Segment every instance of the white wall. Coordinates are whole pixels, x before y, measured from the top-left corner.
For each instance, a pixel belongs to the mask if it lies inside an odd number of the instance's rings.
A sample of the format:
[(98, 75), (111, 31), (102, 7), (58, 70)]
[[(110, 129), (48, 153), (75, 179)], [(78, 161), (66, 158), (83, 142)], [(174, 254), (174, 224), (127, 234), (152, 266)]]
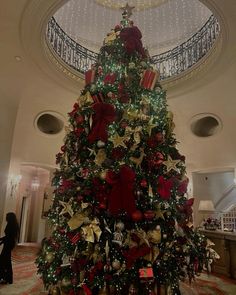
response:
[(225, 192), (227, 192), (229, 188), (231, 188), (234, 182), (234, 171), (225, 171), (227, 172), (204, 173), (193, 173), (192, 177), (193, 181), (193, 195), (195, 199), (194, 208), (195, 223), (198, 224), (201, 220), (202, 216), (200, 212), (198, 212), (198, 208), (200, 200), (212, 200), (215, 206), (217, 211), (219, 204), (223, 201), (222, 200), (225, 196)]

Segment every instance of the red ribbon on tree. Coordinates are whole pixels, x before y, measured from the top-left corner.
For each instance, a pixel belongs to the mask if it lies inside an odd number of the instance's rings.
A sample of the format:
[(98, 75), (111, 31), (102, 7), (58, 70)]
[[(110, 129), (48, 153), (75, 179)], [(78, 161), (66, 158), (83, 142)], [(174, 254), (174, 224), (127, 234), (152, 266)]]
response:
[(92, 295), (92, 292), (85, 283), (84, 285), (83, 283), (82, 287), (86, 295)]
[(162, 199), (167, 200), (170, 198), (171, 194), (171, 190), (173, 186), (173, 180), (171, 179), (166, 179), (162, 176), (161, 175), (158, 179), (158, 185), (157, 190), (159, 194)]
[(127, 268), (128, 269), (130, 269), (138, 258), (143, 257), (151, 252), (151, 248), (146, 245), (145, 246), (144, 244), (138, 247), (136, 247), (136, 246), (124, 251), (123, 254), (126, 260)]
[(133, 27), (128, 27), (123, 29), (120, 33), (120, 37), (121, 39), (124, 43), (125, 49), (128, 54), (132, 54), (135, 50), (136, 51), (143, 57), (146, 57), (146, 55), (141, 41), (142, 35), (140, 31), (137, 26), (131, 26)]
[(109, 212), (113, 215), (117, 215), (125, 210), (130, 217), (136, 210), (134, 191), (135, 172), (128, 166), (124, 165), (122, 165), (118, 174), (117, 174), (112, 171), (108, 171), (106, 178), (107, 182), (113, 186), (110, 193), (108, 196), (108, 208)]
[(93, 106), (94, 112), (95, 112), (92, 117), (93, 119), (92, 128), (90, 133), (88, 137), (89, 142), (92, 143), (97, 140), (102, 140), (100, 141), (106, 142), (108, 138), (107, 130), (107, 126), (112, 122), (115, 120), (115, 109), (113, 105), (105, 103), (99, 102), (100, 103), (95, 103)]

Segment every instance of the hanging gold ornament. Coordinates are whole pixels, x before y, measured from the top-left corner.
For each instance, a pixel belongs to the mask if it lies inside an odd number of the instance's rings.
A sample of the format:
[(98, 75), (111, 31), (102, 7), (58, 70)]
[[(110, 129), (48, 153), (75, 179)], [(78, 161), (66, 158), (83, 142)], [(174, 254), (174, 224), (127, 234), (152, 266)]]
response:
[(96, 165), (101, 166), (105, 160), (106, 158), (106, 154), (104, 149), (99, 149), (97, 153), (94, 161)]
[(119, 270), (121, 266), (121, 262), (119, 260), (115, 259), (112, 263), (112, 268), (116, 270)]
[(151, 136), (152, 130), (155, 126), (156, 128), (156, 124), (154, 123), (153, 122), (153, 117), (151, 117), (147, 125), (147, 128), (146, 129), (149, 135), (150, 136)]
[(99, 291), (98, 295), (106, 295), (110, 294), (110, 286), (105, 283), (104, 285)]
[(105, 178), (106, 180), (107, 170), (102, 170), (99, 175), (100, 178), (104, 180)]
[(166, 133), (170, 133), (174, 130), (175, 126), (174, 122), (173, 121), (173, 113), (170, 111), (169, 110), (167, 114), (168, 126), (168, 132)]
[(92, 97), (89, 91), (88, 91), (83, 95), (81, 95), (78, 99), (78, 103), (80, 107), (82, 107), (87, 105), (87, 106), (92, 104), (94, 102)]
[(128, 141), (133, 134), (134, 141), (137, 146), (141, 141), (141, 139), (140, 132), (142, 131), (142, 127), (140, 126), (134, 127), (136, 128), (131, 128), (130, 126), (126, 127), (125, 132), (125, 136)]
[(149, 241), (150, 242), (154, 244), (157, 244), (161, 242), (161, 229), (157, 229), (156, 227), (156, 229), (148, 231), (147, 236), (147, 237)]
[(140, 167), (142, 162), (145, 155), (144, 150), (144, 148), (140, 148), (140, 154), (139, 158), (133, 157), (131, 157), (129, 158), (131, 162), (133, 162), (136, 166), (136, 168), (140, 168), (141, 169), (141, 167)]
[(55, 287), (50, 288), (49, 293), (49, 295), (61, 295), (60, 288), (57, 286), (53, 286)]
[(168, 154), (168, 157), (166, 161), (163, 161), (163, 165), (167, 166), (166, 167), (167, 173), (171, 171), (172, 170), (177, 171), (175, 172), (179, 172), (179, 168), (178, 168), (175, 166), (181, 162), (180, 160), (173, 160)]
[(67, 287), (71, 285), (71, 281), (68, 277), (64, 277), (61, 282), (61, 284), (63, 287)]
[(48, 252), (45, 257), (45, 259), (48, 263), (52, 263), (55, 257), (55, 254), (51, 252)]
[(150, 102), (148, 98), (149, 97), (143, 96), (140, 102), (140, 104), (142, 107), (142, 113), (146, 115), (148, 115), (150, 112)]

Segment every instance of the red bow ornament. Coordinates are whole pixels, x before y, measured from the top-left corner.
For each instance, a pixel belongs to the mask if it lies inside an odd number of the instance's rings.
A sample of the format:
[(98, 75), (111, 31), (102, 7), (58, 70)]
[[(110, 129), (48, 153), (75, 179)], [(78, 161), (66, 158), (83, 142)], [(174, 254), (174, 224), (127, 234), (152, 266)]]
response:
[(126, 52), (129, 54), (133, 54), (136, 50), (143, 58), (147, 56), (146, 55), (141, 41), (142, 35), (140, 31), (137, 26), (131, 26), (133, 27), (128, 27), (123, 29), (120, 33), (120, 37), (124, 44)]
[(159, 194), (162, 199), (167, 200), (170, 198), (171, 194), (171, 189), (173, 186), (173, 180), (171, 179), (166, 179), (162, 176), (161, 175), (158, 179), (158, 186), (157, 190)]
[(136, 210), (134, 191), (135, 173), (129, 166), (123, 165), (120, 170), (117, 174), (112, 171), (108, 171), (106, 178), (107, 182), (112, 185), (110, 193), (108, 196), (108, 208), (109, 212), (113, 215), (117, 215), (123, 211), (127, 212), (130, 217)]
[(92, 143), (97, 140), (101, 140), (101, 141), (105, 142), (108, 140), (108, 136), (107, 129), (108, 125), (115, 120), (115, 109), (113, 105), (105, 103), (99, 102), (100, 103), (95, 103), (93, 106), (94, 113), (92, 117), (93, 121), (91, 131), (88, 137), (89, 142)]

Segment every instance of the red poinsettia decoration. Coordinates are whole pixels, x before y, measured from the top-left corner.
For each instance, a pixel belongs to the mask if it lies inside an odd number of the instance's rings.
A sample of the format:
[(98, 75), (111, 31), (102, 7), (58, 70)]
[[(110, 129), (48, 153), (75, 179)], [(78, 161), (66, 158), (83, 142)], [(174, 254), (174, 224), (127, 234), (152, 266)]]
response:
[(167, 200), (170, 198), (171, 194), (171, 190), (173, 186), (173, 180), (171, 179), (166, 179), (162, 176), (161, 176), (159, 177), (158, 178), (158, 185), (157, 190), (159, 194), (162, 199)]

